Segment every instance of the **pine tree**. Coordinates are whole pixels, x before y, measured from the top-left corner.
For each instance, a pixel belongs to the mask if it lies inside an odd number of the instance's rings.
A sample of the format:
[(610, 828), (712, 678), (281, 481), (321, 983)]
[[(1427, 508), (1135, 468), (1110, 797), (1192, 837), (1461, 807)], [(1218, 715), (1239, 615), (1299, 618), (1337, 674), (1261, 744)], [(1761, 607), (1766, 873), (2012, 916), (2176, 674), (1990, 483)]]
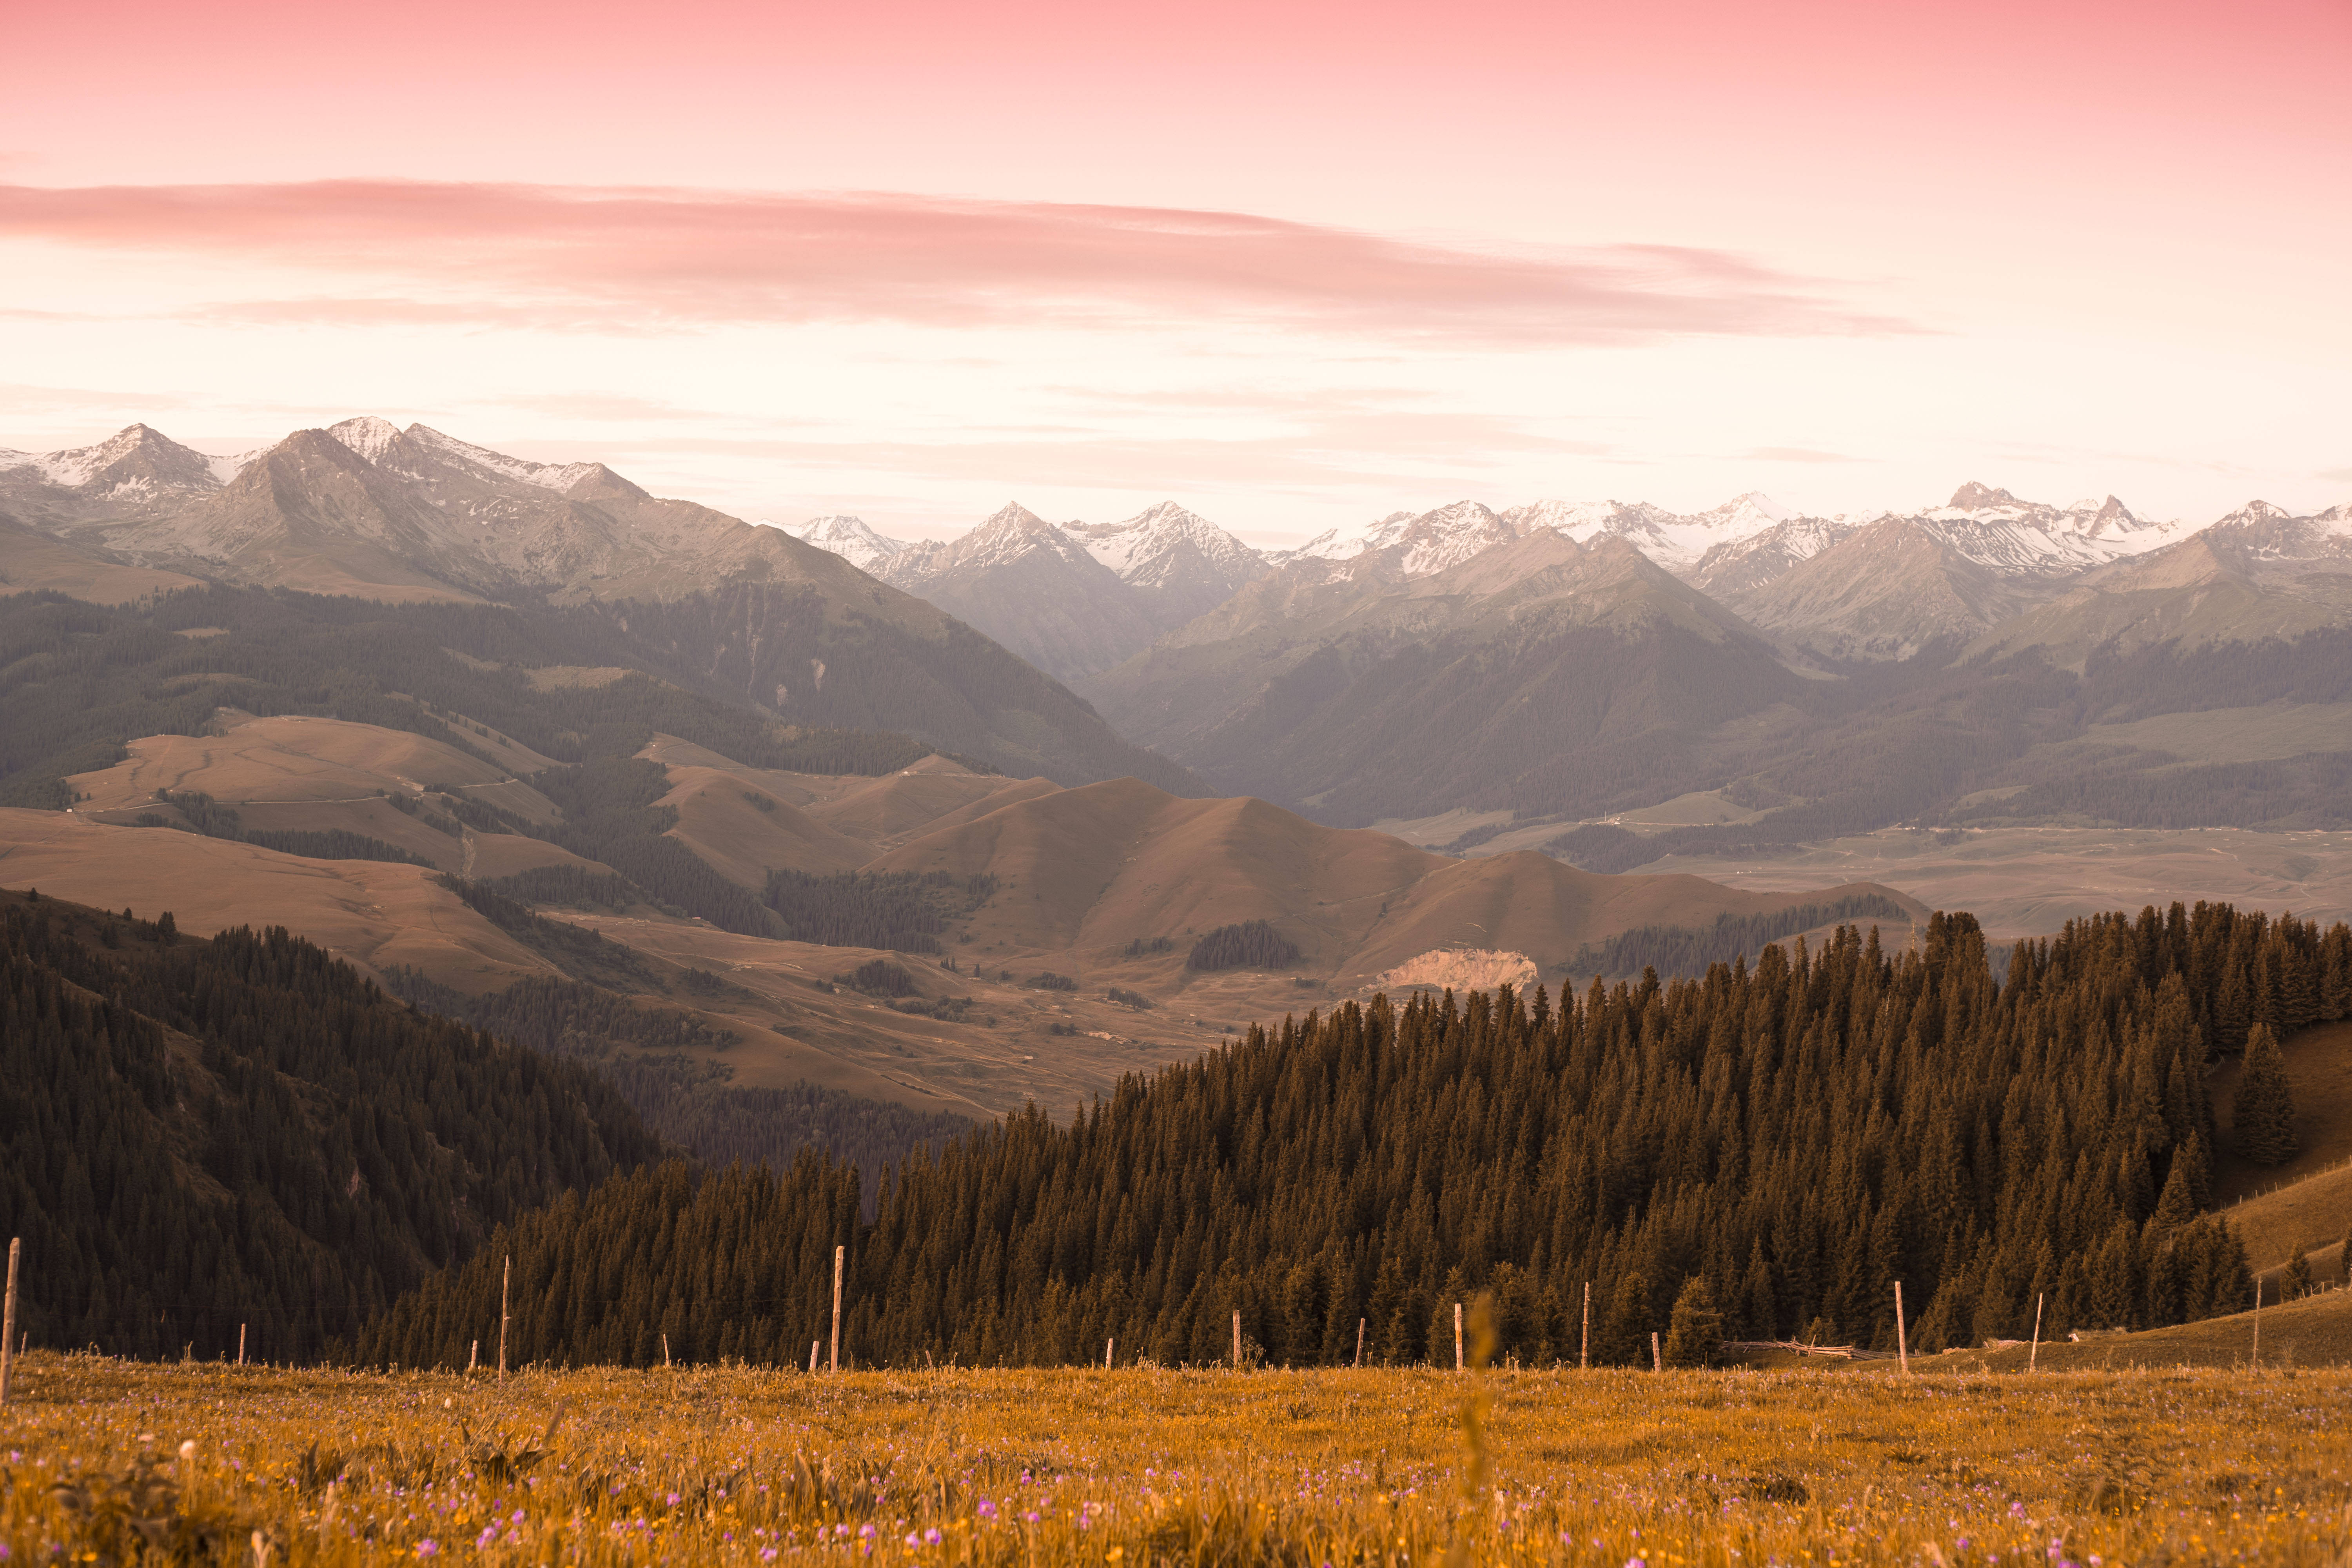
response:
[(2300, 1150), (2294, 1125), (2294, 1115), (2292, 1093), (2276, 1038), (2268, 1026), (2257, 1024), (2249, 1029), (2245, 1058), (2233, 1100), (2233, 1137), (2240, 1155), (2258, 1164), (2278, 1165), (2293, 1158)]
[(2192, 1220), (2197, 1215), (2184, 1149), (2175, 1154), (2163, 1191), (2151, 1221), (2159, 1232), (2168, 1232)]
[(2310, 1293), (2314, 1284), (2314, 1276), (2305, 1248), (2299, 1246), (2291, 1258), (2281, 1281), (2281, 1300), (2294, 1300)]
[(1664, 1363), (1670, 1367), (1702, 1367), (1715, 1364), (1723, 1339), (1722, 1317), (1716, 1308), (1714, 1296), (1703, 1274), (1687, 1278), (1674, 1304), (1663, 1352)]

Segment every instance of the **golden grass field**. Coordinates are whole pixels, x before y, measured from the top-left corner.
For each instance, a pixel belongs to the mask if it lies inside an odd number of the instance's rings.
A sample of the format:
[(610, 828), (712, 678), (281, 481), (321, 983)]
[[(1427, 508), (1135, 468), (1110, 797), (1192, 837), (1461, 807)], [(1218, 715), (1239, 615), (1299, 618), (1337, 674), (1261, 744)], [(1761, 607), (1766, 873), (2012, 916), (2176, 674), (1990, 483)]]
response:
[(460, 1376), (148, 1365), (36, 1353), (0, 1419), (0, 1537), (16, 1562), (749, 1563), (791, 1561), (1029, 1564), (1530, 1563), (1726, 1568), (1781, 1564), (2344, 1563), (2352, 1537), (2352, 1373), (2216, 1370), (1906, 1375), (1884, 1363), (1835, 1375), (1796, 1372), (1013, 1371), (810, 1374), (719, 1368)]

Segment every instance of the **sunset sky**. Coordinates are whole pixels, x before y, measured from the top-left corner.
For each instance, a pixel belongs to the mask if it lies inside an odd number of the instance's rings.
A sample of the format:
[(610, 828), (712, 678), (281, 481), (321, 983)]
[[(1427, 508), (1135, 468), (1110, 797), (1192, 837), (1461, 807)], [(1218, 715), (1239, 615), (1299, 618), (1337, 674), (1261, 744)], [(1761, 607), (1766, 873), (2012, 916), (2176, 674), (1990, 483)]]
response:
[(221, 452), (365, 412), (540, 458), (600, 458), (652, 489), (778, 521), (847, 510), (903, 536), (952, 532), (1013, 497), (1046, 516), (1111, 520), (1169, 496), (1266, 543), (1454, 500), (1621, 499), (1697, 510), (1753, 489), (1818, 513), (1931, 504), (1970, 478), (2057, 502), (2113, 491), (2145, 515), (2207, 520), (2257, 495), (2302, 511), (2352, 500), (2352, 4), (1223, 5), (163, 5), (23, 6), (9, 21), (0, 162), (0, 447), (78, 446), (135, 420)]

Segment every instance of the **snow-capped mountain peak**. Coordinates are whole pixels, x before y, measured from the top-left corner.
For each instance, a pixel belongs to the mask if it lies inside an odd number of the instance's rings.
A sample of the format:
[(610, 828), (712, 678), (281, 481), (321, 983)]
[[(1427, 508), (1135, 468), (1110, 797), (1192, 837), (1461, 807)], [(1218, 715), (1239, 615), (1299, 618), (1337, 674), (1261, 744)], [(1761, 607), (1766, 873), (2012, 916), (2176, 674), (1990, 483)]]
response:
[(401, 437), (400, 428), (386, 420), (372, 416), (349, 418), (328, 427), (326, 433), (369, 463), (377, 463)]
[(910, 547), (903, 542), (880, 535), (861, 519), (854, 516), (835, 514), (817, 517), (798, 524), (778, 525), (784, 533), (844, 558), (863, 571), (878, 574), (879, 569)]

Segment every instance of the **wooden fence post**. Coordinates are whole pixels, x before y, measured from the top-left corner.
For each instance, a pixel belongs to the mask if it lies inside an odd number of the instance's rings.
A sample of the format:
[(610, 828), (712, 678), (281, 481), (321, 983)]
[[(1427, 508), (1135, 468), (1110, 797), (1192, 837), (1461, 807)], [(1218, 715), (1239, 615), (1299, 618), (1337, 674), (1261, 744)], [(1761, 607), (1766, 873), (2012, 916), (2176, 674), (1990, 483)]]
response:
[(664, 1356), (664, 1369), (668, 1370), (671, 1366), (671, 1356), (669, 1343), (665, 1331), (661, 1336)]
[(1242, 1363), (1240, 1313), (1236, 1308), (1232, 1314), (1232, 1363), (1235, 1370), (1240, 1370)]
[(1903, 1287), (1900, 1280), (1894, 1283), (1894, 1288), (1898, 1335), (1898, 1353), (1903, 1373), (1908, 1375), (1907, 1336), (1904, 1320)]
[(1106, 1371), (1111, 1370), (1113, 1365), (1113, 1356), (1115, 1346), (1115, 1337), (1107, 1338), (1106, 1346), (1106, 1353), (1104, 1365)]
[(1654, 1371), (1663, 1371), (1662, 1352), (1658, 1332), (1654, 1330), (1651, 1333), (1654, 1364)]
[(508, 1343), (510, 1296), (511, 1258), (509, 1254), (505, 1260), (502, 1277), (500, 1329), (499, 1363), (499, 1377), (501, 1382), (505, 1379), (508, 1368)]
[(1580, 1351), (1580, 1371), (1589, 1368), (1589, 1353), (1591, 1307), (1591, 1283), (1588, 1279), (1583, 1286), (1582, 1328)]
[(2029, 1357), (2029, 1373), (2034, 1372), (2038, 1363), (2038, 1349), (2040, 1331), (2042, 1325), (2043, 1307), (2046, 1293), (2037, 1293), (2037, 1302), (2032, 1345)]
[(21, 1239), (12, 1238), (9, 1248), (4, 1307), (0, 1305), (0, 1404), (5, 1404), (11, 1393), (16, 1359), (20, 1350), (16, 1327)]
[(241, 1322), (240, 1329), (237, 1364), (241, 1367), (246, 1364), (247, 1355), (247, 1324)]
[(469, 1376), (476, 1371), (478, 1360), (478, 1339), (475, 1339), (471, 1343), (467, 1372)]
[(837, 1373), (839, 1365), (841, 1302), (843, 1278), (846, 1246), (837, 1244), (835, 1253), (833, 1291), (832, 1323), (828, 1372)]
[(1458, 1301), (1454, 1304), (1454, 1342), (1455, 1370), (1459, 1373), (1464, 1369), (1463, 1324), (1463, 1304)]
[(813, 1340), (811, 1349), (808, 1366), (809, 1373), (813, 1374), (816, 1372), (821, 1344), (821, 1341)]
[(2252, 1323), (2252, 1336), (2250, 1371), (2258, 1371), (2259, 1365), (2260, 1316), (2263, 1289), (2263, 1281), (2258, 1273), (2255, 1279), (2256, 1288)]
[(1363, 1358), (1366, 1321), (1365, 1318), (1360, 1317), (1359, 1331), (1356, 1347), (1355, 1366), (1360, 1370), (1363, 1363)]

